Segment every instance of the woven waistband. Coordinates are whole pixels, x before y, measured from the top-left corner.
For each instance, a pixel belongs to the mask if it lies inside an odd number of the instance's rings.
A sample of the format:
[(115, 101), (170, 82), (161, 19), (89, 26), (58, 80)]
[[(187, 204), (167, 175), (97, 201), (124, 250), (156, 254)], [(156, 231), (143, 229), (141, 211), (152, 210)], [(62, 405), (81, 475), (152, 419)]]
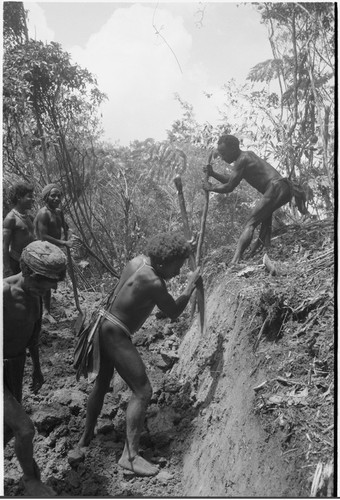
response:
[(132, 335), (128, 327), (120, 320), (115, 316), (107, 311), (103, 309), (99, 310), (100, 315), (109, 321), (113, 324), (120, 327), (130, 339)]

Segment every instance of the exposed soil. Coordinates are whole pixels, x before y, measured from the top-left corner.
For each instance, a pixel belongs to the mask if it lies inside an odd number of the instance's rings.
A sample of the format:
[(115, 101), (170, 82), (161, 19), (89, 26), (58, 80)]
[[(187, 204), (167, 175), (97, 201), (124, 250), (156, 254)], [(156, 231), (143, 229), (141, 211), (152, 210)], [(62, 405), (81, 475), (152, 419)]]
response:
[[(57, 325), (44, 324), (41, 340), (41, 357), (45, 383), (37, 396), (29, 392), (30, 359), (26, 365), (23, 405), (36, 425), (35, 457), (41, 469), (43, 480), (61, 496), (164, 497), (200, 496), (249, 497), (311, 497), (313, 479), (315, 496), (330, 496), (334, 494), (331, 472), (334, 454), (334, 289), (333, 220), (303, 224), (285, 229), (273, 239), (273, 246), (268, 254), (277, 271), (276, 275), (269, 274), (262, 263), (262, 255), (244, 262), (243, 268), (231, 270), (223, 263), (230, 260), (232, 249), (222, 248), (210, 255), (204, 264), (208, 327), (204, 338), (200, 333), (197, 318), (191, 324), (188, 311), (177, 321), (157, 320), (154, 314), (133, 339), (144, 360), (154, 391), (141, 441), (142, 455), (160, 465), (160, 473), (152, 478), (140, 478), (126, 474), (117, 464), (124, 444), (125, 412), (130, 392), (117, 374), (106, 398), (95, 436), (82, 463), (69, 465), (67, 454), (77, 442), (83, 429), (87, 398), (92, 386), (84, 378), (77, 382), (72, 364), (75, 341), (72, 324), (76, 315), (70, 283), (63, 283), (53, 295), (53, 314), (58, 320)], [(4, 492), (6, 496), (24, 496), (24, 491), (20, 481), (21, 474), (12, 442), (5, 449)], [(81, 292), (81, 305), (91, 313), (102, 299), (101, 292)], [(175, 296), (182, 285), (180, 280), (172, 288)], [(321, 477), (316, 478), (317, 467)]]

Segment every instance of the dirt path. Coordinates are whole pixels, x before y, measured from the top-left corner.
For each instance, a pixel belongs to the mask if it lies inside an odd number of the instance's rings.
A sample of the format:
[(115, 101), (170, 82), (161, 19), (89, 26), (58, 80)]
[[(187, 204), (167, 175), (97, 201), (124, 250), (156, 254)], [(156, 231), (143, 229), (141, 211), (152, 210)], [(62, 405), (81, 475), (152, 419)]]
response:
[[(31, 370), (30, 358), (26, 363), (23, 402), (26, 410), (34, 422), (37, 430), (35, 441), (35, 457), (41, 469), (43, 479), (61, 496), (180, 496), (182, 467), (178, 456), (172, 454), (170, 445), (176, 434), (174, 421), (183, 419), (183, 407), (176, 411), (166, 406), (170, 395), (181, 390), (168, 374), (176, 358), (175, 351), (179, 341), (170, 327), (151, 318), (147, 325), (136, 335), (134, 340), (144, 359), (154, 391), (152, 401), (147, 414), (146, 428), (141, 437), (142, 454), (148, 459), (159, 464), (160, 473), (154, 478), (139, 478), (126, 473), (117, 464), (124, 445), (125, 427), (125, 412), (130, 392), (120, 377), (115, 374), (111, 390), (106, 396), (95, 437), (90, 445), (84, 462), (72, 467), (68, 462), (67, 455), (77, 442), (83, 429), (87, 397), (92, 386), (83, 378), (77, 383), (72, 365), (75, 339), (71, 328), (73, 320), (65, 319), (65, 310), (69, 315), (69, 290), (62, 285), (54, 297), (53, 313), (58, 322), (56, 325), (44, 324), (41, 339), (41, 357), (45, 382), (38, 395), (33, 395), (28, 389)], [(21, 473), (14, 452), (13, 441), (5, 449), (5, 475), (4, 492), (6, 496), (22, 496), (24, 491), (20, 482)], [(82, 297), (90, 311), (101, 298), (100, 294), (90, 293)]]

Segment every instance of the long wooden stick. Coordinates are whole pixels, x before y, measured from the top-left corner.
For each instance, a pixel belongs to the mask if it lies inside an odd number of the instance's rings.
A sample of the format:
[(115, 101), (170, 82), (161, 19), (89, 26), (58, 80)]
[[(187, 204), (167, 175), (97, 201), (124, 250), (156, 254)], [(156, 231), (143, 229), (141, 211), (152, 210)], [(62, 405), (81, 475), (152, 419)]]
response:
[[(81, 309), (79, 301), (79, 297), (77, 287), (77, 281), (76, 276), (74, 270), (71, 253), (70, 249), (67, 245), (66, 247), (67, 255), (69, 266), (69, 272), (71, 279), (73, 290), (76, 306), (80, 314), (84, 314), (83, 313)], [(65, 240), (67, 240), (68, 234), (68, 232), (63, 212), (61, 212), (61, 217)]]
[[(189, 240), (191, 239), (191, 235), (185, 203), (183, 192), (182, 182), (181, 178), (178, 174), (174, 179), (177, 190), (181, 214), (183, 225), (184, 234), (186, 239)], [(206, 328), (205, 311), (204, 289), (202, 277), (201, 277), (196, 281), (197, 300), (198, 308), (200, 316), (200, 321), (201, 333), (204, 333)], [(196, 262), (194, 254), (190, 252), (189, 259), (189, 264), (192, 271), (196, 270)], [(195, 308), (195, 300), (193, 303), (193, 312)]]
[[(206, 222), (207, 218), (209, 203), (209, 192), (204, 190), (205, 197), (205, 201), (201, 220), (201, 223), (199, 239), (197, 248), (196, 259), (196, 264), (198, 267), (201, 263), (202, 253), (202, 249), (205, 233)], [(213, 151), (209, 154), (208, 163), (209, 165), (210, 163), (214, 152)], [(209, 173), (205, 173), (205, 180), (208, 181), (209, 177)]]
[[(78, 335), (84, 323), (87, 314), (83, 312), (80, 306), (77, 285), (77, 280), (75, 271), (73, 265), (71, 252), (69, 247), (66, 246), (67, 255), (69, 266), (68, 268), (71, 279), (74, 295), (76, 307), (78, 311), (78, 316), (73, 324), (73, 331)], [(67, 239), (68, 233), (63, 211), (61, 213), (62, 223), (64, 234), (65, 239)]]

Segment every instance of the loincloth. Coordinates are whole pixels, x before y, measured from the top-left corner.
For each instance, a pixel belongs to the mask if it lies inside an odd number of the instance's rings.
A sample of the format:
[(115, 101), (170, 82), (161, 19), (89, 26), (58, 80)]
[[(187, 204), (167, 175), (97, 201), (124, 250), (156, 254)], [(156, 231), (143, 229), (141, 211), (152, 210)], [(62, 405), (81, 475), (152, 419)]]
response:
[(22, 395), (22, 389), (24, 369), (26, 358), (26, 353), (23, 353), (22, 355), (12, 358), (3, 359), (3, 381), (4, 383), (18, 402), (21, 403)]
[(78, 341), (75, 348), (74, 357), (74, 362), (73, 366), (77, 371), (76, 377), (78, 381), (82, 374), (89, 382), (93, 382), (99, 373), (100, 365), (100, 348), (99, 337), (100, 327), (103, 319), (106, 319), (116, 326), (118, 326), (131, 340), (131, 333), (128, 327), (120, 320), (115, 316), (104, 309), (100, 309), (94, 320), (91, 320), (89, 325), (80, 332)]
[(279, 178), (281, 179), (276, 179), (270, 182), (274, 186), (280, 183), (284, 183), (288, 187), (290, 195), (290, 199), (291, 199), (294, 193), (293, 192), (293, 184), (291, 180), (287, 178)]
[(128, 327), (118, 318), (114, 315), (103, 309), (100, 309), (99, 313), (106, 319), (112, 323), (113, 324), (120, 327), (129, 338), (131, 339), (132, 334)]

